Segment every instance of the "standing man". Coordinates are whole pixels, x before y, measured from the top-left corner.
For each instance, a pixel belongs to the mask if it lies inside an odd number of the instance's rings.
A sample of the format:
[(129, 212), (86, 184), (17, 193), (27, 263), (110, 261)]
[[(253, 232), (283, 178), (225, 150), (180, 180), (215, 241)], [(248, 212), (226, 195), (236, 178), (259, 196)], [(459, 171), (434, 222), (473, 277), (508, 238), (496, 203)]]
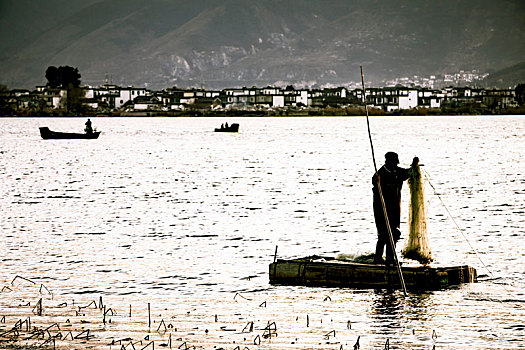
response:
[(89, 134), (93, 133), (92, 124), (89, 118), (88, 118), (86, 123), (85, 124), (85, 131), (88, 135)]
[[(389, 225), (391, 229), (394, 245), (393, 250), (401, 235), (399, 228), (400, 224), (401, 200), (401, 191), (403, 182), (407, 180), (409, 176), (409, 169), (402, 168), (398, 166), (399, 163), (398, 154), (394, 152), (387, 152), (385, 155), (385, 163), (372, 178), (373, 188), (373, 205), (375, 221), (378, 234), (378, 238), (374, 260), (375, 263), (383, 263), (383, 250), (386, 245), (386, 264), (394, 264), (394, 258), (392, 250), (390, 246), (390, 240), (378, 187), (378, 180), (379, 180), (388, 218)], [(416, 165), (420, 162), (416, 156), (413, 160), (412, 165)]]

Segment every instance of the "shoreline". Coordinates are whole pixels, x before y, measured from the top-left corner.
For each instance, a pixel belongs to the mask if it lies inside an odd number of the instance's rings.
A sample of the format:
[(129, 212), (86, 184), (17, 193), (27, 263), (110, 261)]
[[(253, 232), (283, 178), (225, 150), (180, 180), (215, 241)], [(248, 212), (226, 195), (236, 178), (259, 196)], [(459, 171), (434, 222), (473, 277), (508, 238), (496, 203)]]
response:
[[(84, 115), (29, 115), (7, 116), (0, 116), (0, 119), (33, 118), (55, 118), (59, 119), (72, 118), (132, 118), (197, 118), (271, 118), (313, 118), (334, 117), (343, 118), (366, 117), (366, 114), (353, 114), (349, 115), (341, 114), (314, 114), (310, 115), (306, 114), (263, 115), (255, 114), (231, 113), (217, 114), (202, 114), (198, 115), (192, 114), (183, 114), (173, 115), (161, 113), (153, 113), (149, 115), (139, 114), (127, 114), (123, 115), (114, 113), (115, 114), (97, 115), (86, 114)], [(525, 116), (525, 110), (520, 113), (476, 114), (388, 114), (370, 114), (369, 117), (430, 117), (461, 117), (470, 116), (474, 117), (521, 116)]]

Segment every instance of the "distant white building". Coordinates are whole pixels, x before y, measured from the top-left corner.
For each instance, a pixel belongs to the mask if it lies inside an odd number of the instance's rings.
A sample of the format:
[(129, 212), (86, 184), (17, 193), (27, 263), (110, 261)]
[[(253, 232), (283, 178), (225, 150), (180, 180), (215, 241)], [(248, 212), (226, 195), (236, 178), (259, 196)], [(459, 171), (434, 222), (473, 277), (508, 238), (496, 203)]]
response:
[(284, 99), (284, 95), (280, 94), (282, 95), (273, 95), (272, 98), (272, 106), (275, 107), (283, 107), (285, 106)]
[(281, 95), (283, 94), (280, 88), (276, 87), (271, 87), (269, 86), (262, 89), (262, 94), (265, 95)]
[(296, 101), (297, 104), (301, 103), (305, 106), (308, 106), (308, 91), (306, 90), (302, 90), (300, 91), (298, 96), (297, 94)]
[(418, 107), (418, 90), (402, 87), (399, 88), (396, 87), (392, 88), (385, 88), (381, 89), (375, 88), (370, 88), (366, 89), (367, 101), (371, 107), (380, 108), (388, 112), (403, 109), (410, 109)]
[(137, 97), (142, 96), (147, 96), (147, 92), (145, 88), (126, 87), (128, 88), (121, 88), (119, 91), (119, 95), (115, 97), (115, 108), (119, 108), (127, 102), (133, 100)]
[(44, 99), (46, 102), (47, 106), (51, 107), (55, 109), (65, 108), (65, 106), (67, 98), (67, 90), (65, 89), (49, 89), (45, 92)]
[(441, 99), (442, 101), (444, 95), (440, 92), (436, 90), (431, 90), (423, 89), (418, 92), (418, 107), (427, 108), (440, 108), (441, 106)]
[(406, 89), (408, 90), (399, 90), (399, 103), (398, 108), (401, 109), (409, 109), (416, 108), (418, 105), (418, 91), (414, 89), (409, 89), (411, 90)]
[(129, 101), (133, 101), (135, 98), (143, 96), (148, 96), (148, 92), (145, 88), (141, 88), (129, 87), (123, 88), (115, 85), (105, 84), (100, 87), (93, 90), (93, 98), (98, 98), (112, 108), (120, 108)]
[(84, 94), (84, 98), (89, 99), (93, 99), (95, 96), (95, 92), (93, 87), (89, 86), (86, 86), (82, 87)]
[(154, 96), (137, 96), (133, 101), (133, 110), (139, 111), (152, 110), (160, 110), (162, 107), (162, 105), (158, 98)]

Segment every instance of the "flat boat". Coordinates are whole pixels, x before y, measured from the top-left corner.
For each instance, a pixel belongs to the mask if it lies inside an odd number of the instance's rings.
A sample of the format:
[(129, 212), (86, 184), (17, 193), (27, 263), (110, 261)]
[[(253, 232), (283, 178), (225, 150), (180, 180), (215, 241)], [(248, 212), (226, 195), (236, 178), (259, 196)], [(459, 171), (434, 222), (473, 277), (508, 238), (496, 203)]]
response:
[(52, 131), (47, 127), (40, 127), (39, 129), (42, 138), (45, 139), (97, 139), (101, 132), (99, 131), (95, 131), (91, 133), (69, 133)]
[[(278, 259), (269, 265), (269, 279), (271, 284), (310, 286), (345, 287), (371, 289), (402, 289), (396, 267), (389, 267), (382, 264), (372, 264), (338, 260), (332, 257), (313, 256), (309, 257), (287, 260)], [(418, 266), (410, 267), (401, 266), (406, 288), (412, 290), (437, 290), (464, 283), (473, 283), (477, 281), (477, 273), (475, 269), (469, 266), (439, 267)]]

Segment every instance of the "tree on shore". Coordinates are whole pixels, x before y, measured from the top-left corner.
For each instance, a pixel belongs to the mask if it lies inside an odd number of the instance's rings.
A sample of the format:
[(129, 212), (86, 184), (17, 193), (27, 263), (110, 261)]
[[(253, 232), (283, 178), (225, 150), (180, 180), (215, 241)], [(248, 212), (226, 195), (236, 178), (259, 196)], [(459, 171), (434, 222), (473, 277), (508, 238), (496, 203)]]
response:
[(46, 71), (45, 76), (48, 81), (47, 86), (54, 88), (69, 88), (70, 86), (73, 88), (78, 88), (80, 85), (80, 80), (81, 76), (78, 70), (78, 68), (74, 68), (69, 66), (63, 66), (57, 67), (53, 66), (49, 66)]
[(82, 100), (84, 96), (84, 92), (80, 87), (80, 80), (81, 76), (77, 68), (66, 66), (54, 67), (56, 66), (49, 66), (46, 71), (45, 76), (48, 81), (47, 86), (55, 88), (67, 89), (67, 94), (65, 104), (67, 112), (71, 112), (76, 113), (81, 112)]
[(9, 99), (9, 90), (6, 85), (0, 84), (0, 116), (10, 115), (12, 112), (11, 107), (10, 109), (8, 101)]

